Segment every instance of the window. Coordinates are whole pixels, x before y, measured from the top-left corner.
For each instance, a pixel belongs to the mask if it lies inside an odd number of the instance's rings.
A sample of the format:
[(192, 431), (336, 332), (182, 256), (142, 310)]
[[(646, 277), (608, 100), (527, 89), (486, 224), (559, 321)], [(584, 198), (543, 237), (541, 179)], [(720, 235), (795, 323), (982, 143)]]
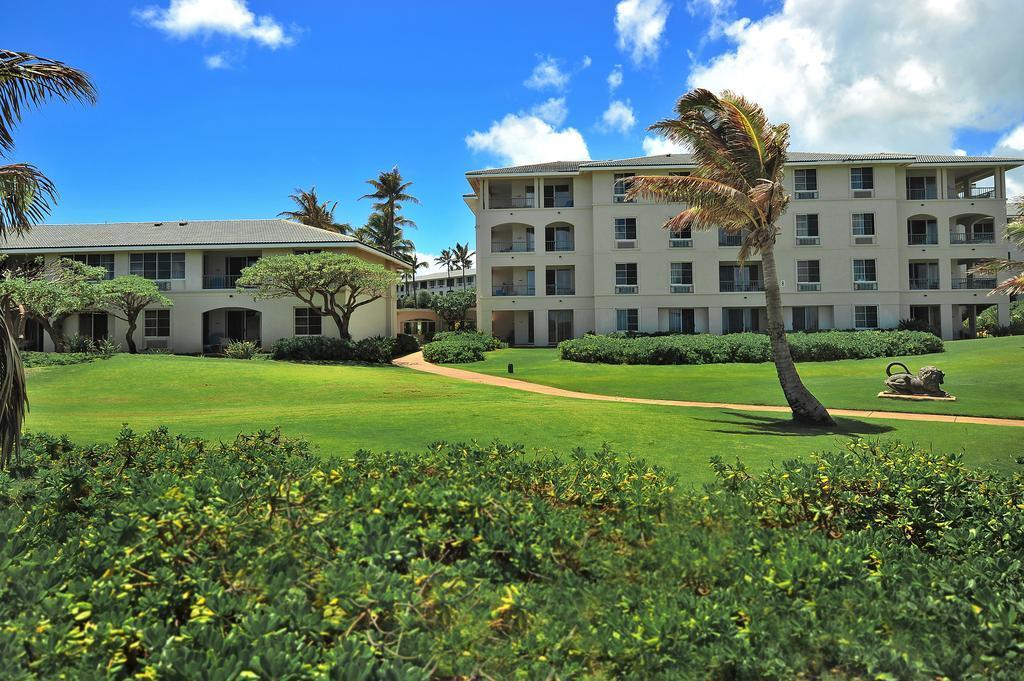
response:
[(554, 251), (570, 251), (574, 250), (574, 238), (573, 227), (569, 224), (549, 226), (545, 228), (545, 250), (549, 252)]
[(912, 200), (924, 200), (937, 198), (937, 191), (936, 178), (933, 176), (908, 176), (906, 179), (907, 195), (907, 199)]
[(796, 217), (796, 245), (816, 245), (820, 244), (819, 222), (819, 218), (818, 214), (798, 214)]
[(854, 290), (877, 290), (876, 260), (872, 259), (857, 259), (853, 261), (853, 278)]
[(616, 309), (616, 317), (617, 331), (628, 332), (635, 332), (639, 330), (639, 310), (634, 308), (629, 309)]
[(564, 184), (555, 184), (553, 185), (545, 184), (543, 189), (544, 195), (544, 207), (550, 208), (573, 207), (572, 193), (570, 184), (566, 183)]
[(722, 308), (723, 330), (724, 333), (751, 332), (756, 332), (760, 330), (760, 313), (758, 309), (754, 308)]
[(107, 271), (103, 278), (109, 280), (114, 278), (114, 254), (84, 254), (82, 255), (73, 255), (72, 260), (85, 264), (91, 267), (104, 267)]
[(107, 313), (97, 312), (81, 312), (78, 316), (79, 335), (92, 339), (94, 342), (108, 337), (109, 329), (109, 319)]
[(819, 325), (818, 308), (815, 306), (797, 306), (792, 308), (792, 329), (795, 331), (815, 331), (819, 330)]
[(575, 295), (574, 274), (574, 266), (567, 267), (548, 267), (545, 273), (546, 295)]
[(632, 294), (638, 293), (638, 267), (636, 263), (620, 263), (616, 265), (615, 293)]
[(689, 227), (684, 229), (674, 229), (670, 231), (669, 242), (669, 248), (688, 248), (692, 247), (692, 231)]
[(756, 264), (739, 265), (735, 264), (719, 264), (720, 292), (748, 292), (763, 291), (763, 281), (761, 277), (760, 266)]
[(852, 216), (852, 231), (854, 244), (872, 244), (875, 240), (875, 222), (873, 213), (854, 213)]
[(878, 327), (878, 319), (877, 306), (873, 305), (859, 305), (855, 307), (855, 328), (860, 329), (872, 329)]
[(552, 345), (556, 344), (574, 337), (573, 320), (573, 310), (550, 310), (548, 314), (548, 343)]
[[(635, 242), (630, 247), (634, 247), (637, 237), (636, 218), (616, 218), (614, 222), (615, 238), (616, 242)], [(620, 243), (617, 247), (623, 247)]]
[(850, 172), (852, 190), (874, 190), (873, 177), (873, 167), (853, 167)]
[(691, 293), (694, 291), (693, 280), (693, 270), (691, 262), (672, 262), (670, 265), (670, 291), (673, 293)]
[(794, 171), (794, 186), (796, 199), (818, 199), (818, 190), (816, 169), (799, 169)]
[(132, 253), (130, 257), (130, 274), (141, 276), (148, 279), (156, 280), (185, 279), (185, 253)]
[(935, 262), (909, 262), (909, 286), (910, 290), (935, 290), (939, 289), (939, 265)]
[(695, 333), (695, 317), (693, 308), (673, 308), (668, 310), (668, 331), (675, 333)]
[(311, 308), (296, 308), (294, 311), (294, 333), (296, 336), (317, 335), (321, 335), (322, 331), (322, 316), (315, 310)]
[(636, 175), (633, 173), (615, 173), (613, 183), (613, 203), (623, 203), (630, 202), (626, 196), (630, 179)]
[(718, 242), (720, 247), (733, 247), (740, 246), (744, 237), (744, 233), (738, 232), (729, 232), (719, 227), (718, 236)]
[(155, 310), (146, 310), (144, 320), (144, 333), (146, 338), (166, 338), (170, 336), (170, 317), (171, 311), (166, 309), (159, 309)]
[(908, 220), (908, 245), (937, 245), (938, 239), (937, 221), (932, 218), (919, 218)]
[(797, 263), (797, 292), (821, 291), (820, 274), (820, 260), (799, 260)]

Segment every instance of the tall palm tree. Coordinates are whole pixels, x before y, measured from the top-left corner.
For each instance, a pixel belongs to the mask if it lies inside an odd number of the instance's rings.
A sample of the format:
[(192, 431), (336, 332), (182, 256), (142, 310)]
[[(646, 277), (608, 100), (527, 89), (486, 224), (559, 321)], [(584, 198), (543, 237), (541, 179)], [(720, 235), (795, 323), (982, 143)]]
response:
[(744, 235), (738, 259), (742, 261), (752, 254), (760, 255), (764, 281), (769, 336), (778, 377), (795, 421), (808, 424), (835, 425), (828, 412), (803, 384), (796, 369), (785, 332), (780, 289), (773, 248), (779, 231), (776, 223), (790, 200), (783, 187), (783, 172), (789, 140), (789, 125), (772, 125), (758, 105), (728, 90), (719, 96), (705, 89), (696, 89), (681, 97), (676, 106), (676, 117), (663, 120), (649, 127), (671, 141), (691, 147), (697, 169), (688, 176), (654, 176), (634, 177), (630, 183), (629, 196), (687, 204), (687, 208), (667, 221), (663, 227), (674, 230), (723, 228), (727, 233)]
[(338, 202), (325, 201), (321, 202), (314, 186), (308, 191), (298, 188), (289, 197), (297, 206), (296, 210), (279, 212), (278, 216), (299, 222), (305, 225), (342, 234), (352, 234), (352, 227), (346, 223), (337, 223), (333, 217)]
[(446, 286), (447, 284), (447, 278), (450, 278), (451, 271), (454, 265), (454, 258), (452, 250), (447, 248), (442, 250), (439, 256), (435, 257), (435, 265), (446, 267)]
[(391, 171), (381, 171), (376, 178), (365, 181), (375, 190), (371, 193), (363, 195), (360, 199), (374, 199), (373, 210), (381, 216), (380, 233), (382, 243), (395, 243), (401, 241), (401, 233), (403, 228), (416, 228), (415, 222), (401, 216), (402, 202), (409, 202), (419, 204), (419, 200), (407, 191), (413, 183), (405, 181), (402, 177), (399, 169), (396, 165)]
[(475, 251), (469, 251), (469, 243), (463, 244), (457, 242), (452, 250), (452, 255), (453, 265), (460, 268), (462, 272), (463, 291), (466, 289), (466, 277), (465, 272), (467, 268), (472, 268), (473, 264), (473, 258)]
[(413, 242), (405, 237), (402, 227), (412, 224), (412, 221), (399, 215), (391, 224), (381, 212), (373, 212), (368, 216), (366, 224), (355, 231), (355, 235), (358, 239), (383, 251), (388, 254), (407, 259), (409, 255), (415, 251)]
[(414, 250), (414, 252), (407, 259), (410, 266), (409, 276), (412, 286), (412, 294), (414, 298), (417, 294), (416, 283), (416, 274), (418, 269), (428, 268), (429, 264), (427, 261), (420, 260)]
[[(73, 100), (93, 104), (97, 100), (95, 87), (88, 75), (61, 62), (40, 57), (28, 53), (0, 50), (0, 157), (14, 150), (13, 128), (22, 120), (23, 111), (39, 107), (45, 102), (55, 99), (66, 102)], [(23, 234), (46, 217), (57, 200), (57, 192), (52, 182), (33, 165), (21, 163), (0, 166), (0, 241), (6, 242), (9, 235)], [(4, 310), (0, 316), (0, 469), (6, 469), (20, 454), (20, 433), (28, 406), (24, 370), (15, 338)]]
[[(1007, 294), (1012, 295), (1024, 295), (1024, 261), (1016, 260), (1009, 258), (988, 260), (977, 265), (971, 272), (979, 274), (987, 274), (995, 276), (1002, 272), (1011, 272), (1010, 277), (990, 291), (989, 295)], [(1024, 196), (1019, 196), (1009, 202), (1016, 208), (1016, 214), (1007, 224), (1005, 234), (1008, 241), (1019, 251), (1024, 251)]]

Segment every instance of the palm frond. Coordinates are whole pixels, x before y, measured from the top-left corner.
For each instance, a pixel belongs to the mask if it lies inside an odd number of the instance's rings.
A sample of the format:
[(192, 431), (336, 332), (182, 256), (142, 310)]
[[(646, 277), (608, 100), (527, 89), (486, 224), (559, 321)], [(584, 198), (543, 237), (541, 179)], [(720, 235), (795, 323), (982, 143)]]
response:
[(0, 167), (0, 239), (5, 240), (11, 234), (20, 235), (29, 229), (32, 225), (43, 221), (49, 213), (57, 198), (57, 191), (52, 182), (34, 166), (29, 164), (13, 164)]
[(20, 458), (20, 435), (26, 414), (29, 407), (27, 396), (26, 383), (23, 365), (16, 341), (5, 315), (0, 313), (0, 470), (9, 470), (12, 460), (18, 462)]
[(989, 292), (989, 295), (1024, 295), (1024, 272), (1021, 272), (999, 284), (995, 288)]
[(72, 99), (91, 104), (96, 102), (97, 94), (93, 82), (86, 73), (58, 61), (44, 58), (29, 53), (0, 50), (0, 149), (10, 151), (14, 146), (12, 130), (21, 120), (24, 109), (34, 108), (51, 99), (56, 99), (67, 102)]

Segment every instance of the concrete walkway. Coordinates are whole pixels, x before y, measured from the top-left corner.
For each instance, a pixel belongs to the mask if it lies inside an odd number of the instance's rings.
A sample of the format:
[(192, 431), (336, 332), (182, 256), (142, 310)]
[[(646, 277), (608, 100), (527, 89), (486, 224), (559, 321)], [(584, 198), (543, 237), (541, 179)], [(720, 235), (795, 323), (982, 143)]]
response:
[[(394, 365), (424, 372), (471, 382), (557, 397), (597, 401), (665, 406), (722, 409), (761, 412), (789, 413), (789, 408), (785, 406), (741, 404), (655, 399), (605, 395), (573, 391), (499, 376), (495, 376), (432, 364), (424, 360), (421, 351), (395, 360)], [(957, 423), (1017, 427), (1024, 427), (1024, 419), (1010, 419), (952, 415), (842, 409), (828, 409), (831, 415), (840, 417)]]

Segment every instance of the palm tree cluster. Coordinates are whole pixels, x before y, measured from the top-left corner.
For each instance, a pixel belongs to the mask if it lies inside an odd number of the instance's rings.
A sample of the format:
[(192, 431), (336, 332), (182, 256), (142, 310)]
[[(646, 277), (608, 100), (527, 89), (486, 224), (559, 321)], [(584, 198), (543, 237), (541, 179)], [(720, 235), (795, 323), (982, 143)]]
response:
[(719, 96), (705, 89), (696, 89), (681, 97), (676, 106), (676, 117), (663, 120), (649, 127), (670, 141), (690, 147), (697, 169), (688, 176), (648, 176), (632, 178), (628, 191), (630, 198), (643, 197), (666, 202), (687, 204), (687, 208), (665, 222), (665, 229), (719, 229), (743, 236), (739, 260), (759, 254), (763, 272), (769, 336), (778, 377), (795, 421), (808, 424), (835, 425), (828, 412), (803, 384), (796, 369), (785, 332), (780, 287), (773, 249), (779, 232), (776, 222), (786, 208), (790, 198), (783, 187), (783, 172), (789, 141), (789, 125), (770, 123), (760, 106), (728, 90)]
[(289, 197), (296, 205), (296, 210), (282, 211), (279, 216), (313, 227), (341, 234), (352, 234), (352, 229), (349, 224), (336, 222), (333, 216), (338, 202), (325, 201), (321, 202), (317, 194), (315, 185), (308, 191), (298, 188)]
[(466, 289), (466, 269), (473, 267), (473, 257), (476, 251), (471, 251), (469, 247), (469, 243), (463, 244), (456, 242), (453, 248), (446, 248), (442, 250), (439, 256), (435, 258), (435, 264), (445, 267), (449, 277), (453, 270), (461, 270), (462, 274), (463, 289)]
[[(13, 129), (22, 119), (23, 112), (54, 99), (66, 102), (73, 100), (93, 104), (96, 100), (96, 90), (88, 75), (61, 62), (22, 52), (0, 50), (0, 158), (14, 149)], [(0, 241), (6, 242), (8, 236), (23, 234), (48, 215), (57, 198), (55, 186), (39, 169), (28, 163), (0, 164)], [(0, 314), (0, 469), (6, 469), (19, 452), (21, 429), (28, 406), (24, 372), (16, 340), (8, 320), (10, 310), (2, 310)]]
[[(1009, 272), (1011, 276), (991, 290), (989, 295), (1001, 295), (1008, 294), (1012, 296), (1024, 295), (1024, 261), (1017, 260), (1010, 258), (1008, 253), (1008, 259), (998, 259), (986, 260), (973, 269), (971, 273), (984, 274), (995, 276), (1003, 272)], [(1008, 221), (1005, 232), (1006, 239), (1018, 250), (1024, 250), (1024, 194), (1010, 201), (1015, 208), (1017, 214)]]

